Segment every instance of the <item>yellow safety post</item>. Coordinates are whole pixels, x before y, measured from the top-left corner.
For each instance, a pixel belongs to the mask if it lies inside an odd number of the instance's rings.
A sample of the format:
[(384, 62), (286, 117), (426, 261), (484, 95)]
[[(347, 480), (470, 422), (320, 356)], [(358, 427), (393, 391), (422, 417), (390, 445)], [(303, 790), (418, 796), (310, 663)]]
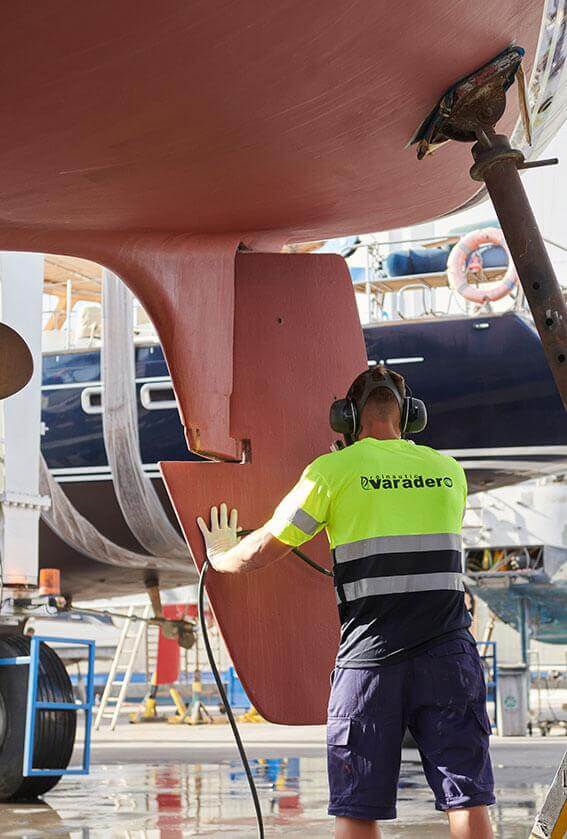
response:
[(185, 704), (178, 690), (172, 687), (168, 690), (178, 712), (173, 716), (168, 718), (168, 723), (173, 724), (180, 724), (186, 722), (189, 710)]
[(210, 724), (214, 722), (213, 718), (206, 708), (201, 699), (202, 693), (201, 671), (195, 668), (192, 686), (193, 697), (188, 719), (186, 720), (190, 725)]
[(166, 717), (157, 713), (157, 694), (158, 690), (157, 679), (157, 671), (153, 673), (150, 683), (150, 689), (144, 698), (138, 710), (129, 715), (131, 723), (150, 722), (157, 722), (164, 721)]
[(251, 706), (249, 710), (244, 714), (237, 718), (239, 722), (246, 723), (261, 723), (266, 721), (258, 712), (254, 706)]

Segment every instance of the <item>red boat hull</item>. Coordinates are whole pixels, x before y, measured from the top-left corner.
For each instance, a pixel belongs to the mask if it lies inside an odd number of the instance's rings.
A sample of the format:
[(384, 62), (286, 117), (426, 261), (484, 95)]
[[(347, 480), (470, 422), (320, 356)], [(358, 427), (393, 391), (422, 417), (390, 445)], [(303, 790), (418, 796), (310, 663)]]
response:
[[(343, 262), (324, 256), (234, 255), (239, 241), (258, 250), (279, 249), (282, 243), (406, 226), (452, 211), (474, 196), (469, 147), (452, 143), (421, 163), (406, 143), (445, 89), (514, 42), (526, 48), (526, 71), (533, 63), (543, 7), (541, 0), (436, 0), (422, 4), (299, 0), (276, 3), (171, 0), (165, 5), (149, 0), (85, 3), (48, 0), (40, 5), (13, 4), (3, 9), (0, 153), (0, 248), (72, 254), (101, 262), (119, 274), (141, 300), (158, 329), (172, 376), (189, 442), (194, 449), (236, 459), (249, 440), (251, 464), (164, 464), (164, 473), (174, 505), (199, 564), (203, 559), (194, 519), (223, 498), (240, 509), (244, 526), (258, 526), (312, 457), (327, 449), (327, 406), (367, 364), (350, 281)], [(241, 579), (210, 578), (210, 597), (246, 689), (261, 712), (277, 722), (322, 722), (338, 626), (330, 583), (291, 558), (278, 567)], [(518, 115), (512, 104), (498, 128), (509, 132)], [(320, 539), (315, 558), (325, 557)]]

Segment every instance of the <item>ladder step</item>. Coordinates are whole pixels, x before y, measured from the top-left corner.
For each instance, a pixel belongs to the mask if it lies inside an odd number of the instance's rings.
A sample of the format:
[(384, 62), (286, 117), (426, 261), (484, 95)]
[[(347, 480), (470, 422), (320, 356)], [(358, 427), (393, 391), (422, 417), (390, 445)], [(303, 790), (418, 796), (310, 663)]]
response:
[[(131, 681), (132, 672), (137, 657), (143, 654), (142, 637), (148, 628), (144, 623), (134, 620), (130, 617), (127, 621), (122, 640), (122, 646), (115, 653), (112, 669), (113, 677), (107, 685), (108, 693), (99, 706), (99, 716), (116, 720), (125, 701), (125, 697), (120, 695), (125, 693)], [(157, 651), (157, 633), (152, 632), (147, 635), (145, 651), (148, 659), (155, 658)], [(149, 606), (143, 610), (143, 617), (148, 617), (151, 611)], [(138, 617), (142, 617), (141, 613)]]

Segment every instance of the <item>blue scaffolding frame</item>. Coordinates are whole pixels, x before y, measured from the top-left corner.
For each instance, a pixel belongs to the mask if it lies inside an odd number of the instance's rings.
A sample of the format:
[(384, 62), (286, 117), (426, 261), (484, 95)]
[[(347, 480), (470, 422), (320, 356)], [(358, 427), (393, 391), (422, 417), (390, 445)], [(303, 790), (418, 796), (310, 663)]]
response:
[[(23, 777), (75, 775), (87, 775), (90, 770), (90, 755), (92, 720), (92, 711), (94, 703), (94, 678), (95, 640), (33, 635), (30, 640), (30, 655), (0, 659), (0, 666), (29, 665), (23, 764)], [(70, 768), (38, 769), (33, 767), (33, 755), (37, 710), (67, 710), (76, 712), (83, 711), (85, 715), (85, 724), (82, 763), (80, 767)], [(50, 643), (61, 643), (75, 645), (83, 645), (88, 647), (88, 668), (86, 680), (86, 703), (45, 702), (37, 700), (37, 694), (40, 659), (40, 646), (41, 642)]]
[[(497, 700), (498, 682), (497, 646), (495, 641), (477, 641), (477, 647), (484, 647), (484, 651), (480, 658), (486, 666), (485, 668), (487, 692), (487, 701), (492, 701), (494, 704), (494, 722), (493, 727), (498, 729), (498, 704)], [(491, 666), (492, 672), (492, 678), (490, 678), (489, 666)]]

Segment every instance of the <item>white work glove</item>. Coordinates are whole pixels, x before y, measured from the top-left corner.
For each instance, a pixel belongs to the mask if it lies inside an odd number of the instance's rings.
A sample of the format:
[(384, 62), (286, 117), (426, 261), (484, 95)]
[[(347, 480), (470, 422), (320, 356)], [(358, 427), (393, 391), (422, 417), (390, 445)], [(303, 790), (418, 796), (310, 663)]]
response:
[(206, 548), (207, 557), (215, 570), (222, 570), (222, 558), (225, 553), (238, 544), (239, 540), (237, 531), (238, 523), (238, 509), (232, 509), (229, 520), (228, 515), (227, 504), (223, 502), (220, 506), (220, 517), (216, 506), (212, 507), (210, 512), (211, 526), (210, 531), (202, 517), (197, 517), (197, 523), (203, 535)]

